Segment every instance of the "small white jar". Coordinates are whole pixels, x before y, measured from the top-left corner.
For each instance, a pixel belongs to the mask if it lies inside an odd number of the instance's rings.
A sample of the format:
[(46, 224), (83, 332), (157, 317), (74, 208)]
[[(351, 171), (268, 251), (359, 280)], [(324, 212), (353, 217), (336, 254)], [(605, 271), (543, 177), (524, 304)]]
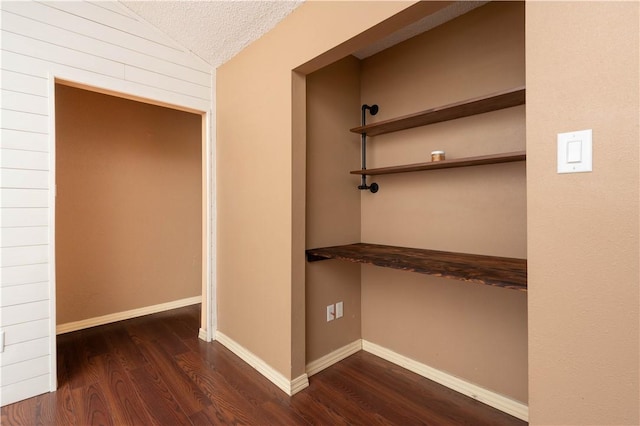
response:
[(431, 151), (431, 159), (433, 162), (446, 160), (445, 159), (445, 151), (441, 150)]

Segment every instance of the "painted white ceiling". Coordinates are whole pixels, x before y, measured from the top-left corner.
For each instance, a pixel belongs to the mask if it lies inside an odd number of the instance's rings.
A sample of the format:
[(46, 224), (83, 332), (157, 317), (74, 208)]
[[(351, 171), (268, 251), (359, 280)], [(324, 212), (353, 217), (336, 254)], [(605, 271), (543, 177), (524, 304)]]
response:
[[(140, 1), (118, 0), (126, 7), (160, 30), (178, 43), (206, 61), (215, 68), (227, 61), (244, 48), (270, 30), (296, 8), (302, 4), (304, 0), (206, 0)], [(465, 1), (458, 1), (436, 13), (414, 23), (354, 53), (359, 59), (363, 59), (410, 38), (431, 29), (487, 3), (488, 1)]]
[(216, 68), (228, 60), (248, 45), (273, 28), (279, 22), (301, 4), (302, 0), (241, 1), (235, 0), (215, 0), (191, 1), (187, 0), (169, 1), (138, 1), (120, 0), (120, 3), (151, 24), (182, 46), (188, 49)]

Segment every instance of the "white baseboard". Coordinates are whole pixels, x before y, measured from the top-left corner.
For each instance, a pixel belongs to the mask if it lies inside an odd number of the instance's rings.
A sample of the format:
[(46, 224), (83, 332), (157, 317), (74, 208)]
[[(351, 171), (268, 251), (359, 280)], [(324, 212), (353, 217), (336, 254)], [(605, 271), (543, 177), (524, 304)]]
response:
[(290, 380), (273, 368), (260, 358), (220, 331), (216, 331), (216, 340), (240, 358), (290, 396), (309, 386), (308, 377), (306, 373), (292, 380)]
[(357, 353), (358, 351), (362, 350), (362, 340), (359, 339), (338, 349), (322, 357), (307, 364), (306, 367), (307, 376), (311, 376), (331, 366), (353, 354)]
[(202, 328), (200, 328), (199, 331), (198, 338), (206, 342), (210, 342), (211, 341), (206, 330)]
[(287, 393), (291, 396), (308, 387), (309, 385), (308, 375), (305, 373), (292, 380), (290, 384), (290, 392)]
[(506, 413), (525, 421), (528, 421), (528, 406), (520, 402), (486, 389), (437, 369), (428, 366), (399, 354), (391, 350), (370, 342), (363, 340), (362, 345), (363, 350), (373, 354), (447, 387)]
[(201, 303), (202, 298), (201, 295), (169, 302), (135, 309), (106, 315), (68, 323), (56, 325), (56, 334), (61, 334), (115, 322), (134, 318), (146, 315)]

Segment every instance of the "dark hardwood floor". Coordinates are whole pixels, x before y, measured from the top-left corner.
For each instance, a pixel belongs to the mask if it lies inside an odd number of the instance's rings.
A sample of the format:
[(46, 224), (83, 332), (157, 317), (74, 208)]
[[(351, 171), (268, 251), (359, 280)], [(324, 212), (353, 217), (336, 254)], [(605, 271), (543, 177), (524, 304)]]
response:
[(58, 391), (3, 407), (1, 413), (1, 425), (200, 425), (223, 424), (268, 425), (418, 425), (521, 425), (526, 423), (491, 408), (365, 352), (360, 352), (311, 377), (309, 387), (291, 398), (220, 344), (203, 342), (197, 338), (200, 306), (188, 307), (58, 336)]

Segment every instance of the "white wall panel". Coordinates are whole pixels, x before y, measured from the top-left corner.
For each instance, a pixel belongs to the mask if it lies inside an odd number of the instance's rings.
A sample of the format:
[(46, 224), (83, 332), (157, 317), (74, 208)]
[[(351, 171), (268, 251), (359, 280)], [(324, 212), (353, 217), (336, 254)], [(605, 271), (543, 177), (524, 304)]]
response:
[(49, 305), (48, 301), (37, 301), (39, 302), (28, 303), (26, 304), (3, 307), (0, 317), (4, 328), (12, 325), (34, 321), (48, 318), (49, 312)]
[(152, 40), (156, 43), (175, 48), (178, 46), (173, 41), (163, 34), (158, 32), (151, 33), (142, 25), (136, 20), (130, 17), (126, 17), (116, 13), (105, 13), (104, 9), (99, 8), (89, 2), (45, 2), (46, 5), (59, 10), (63, 10), (71, 14), (96, 22), (100, 22), (102, 25), (118, 29), (124, 32), (135, 35), (141, 38)]
[(50, 72), (67, 80), (80, 82), (91, 81), (91, 85), (99, 87), (109, 87), (112, 91), (135, 95), (141, 98), (146, 98), (154, 100), (161, 100), (169, 104), (180, 105), (201, 111), (207, 111), (210, 107), (210, 89), (206, 88), (203, 93), (196, 97), (173, 90), (168, 90), (164, 87), (145, 82), (129, 81), (76, 68), (56, 63), (50, 63), (46, 61), (10, 52), (2, 52), (3, 68), (35, 76), (46, 77)]
[(5, 366), (0, 367), (2, 372), (2, 376), (3, 388), (7, 386), (35, 376), (39, 376), (48, 373), (49, 367), (49, 355), (37, 358), (15, 363)]
[(2, 295), (1, 302), (2, 302), (0, 306), (4, 307), (21, 304), (49, 300), (48, 283), (44, 282), (43, 283), (39, 283), (23, 285), (19, 285), (4, 287), (0, 290)]
[[(103, 8), (122, 15), (125, 16), (129, 17), (123, 10), (121, 5), (118, 2), (114, 1), (103, 1), (100, 0), (96, 1), (89, 1), (87, 2), (95, 6)], [(135, 19), (132, 17), (130, 17), (130, 19)]]
[[(0, 129), (0, 147), (9, 149), (35, 151), (42, 152), (48, 152), (49, 148), (49, 136), (46, 134), (32, 133), (6, 129)], [(21, 164), (21, 168), (27, 168), (31, 165), (29, 163)], [(41, 167), (38, 163), (37, 168)]]
[(2, 287), (23, 284), (29, 284), (43, 282), (47, 282), (49, 278), (49, 263), (42, 263), (40, 264), (34, 264), (6, 267), (1, 268), (0, 271), (1, 282)]
[(26, 265), (40, 263), (45, 263), (49, 261), (49, 249), (48, 245), (42, 245), (38, 246), (12, 247), (0, 248), (0, 267), (15, 266)]
[(16, 227), (10, 228), (8, 227), (0, 229), (0, 247), (4, 248), (11, 247), (22, 247), (27, 246), (48, 244), (49, 236), (49, 231), (47, 226), (40, 226), (38, 227)]
[(195, 72), (191, 69), (182, 65), (156, 58), (147, 54), (131, 55), (131, 51), (111, 43), (81, 35), (71, 31), (46, 24), (37, 23), (31, 19), (3, 12), (3, 30), (35, 39), (41, 41), (55, 40), (56, 45), (60, 45), (80, 52), (121, 63), (125, 63), (146, 70), (150, 70), (176, 78), (180, 79), (191, 71), (190, 80), (205, 86), (210, 86), (210, 73), (201, 71)]
[(51, 345), (54, 341), (55, 319), (49, 317), (53, 290), (49, 263), (51, 227), (50, 174), (53, 135), (48, 133), (53, 129), (50, 93), (52, 76), (71, 82), (92, 86), (111, 94), (120, 92), (136, 99), (149, 99), (156, 103), (174, 105), (197, 111), (208, 111), (211, 107), (211, 67), (116, 2), (25, 2), (0, 2), (2, 29), (1, 57), (2, 61), (0, 115), (0, 206), (3, 216), (0, 222), (0, 251), (2, 310), (0, 317), (5, 335), (7, 350), (3, 359), (1, 406), (50, 390), (55, 366), (55, 350)]
[[(12, 52), (34, 57), (54, 63), (61, 63), (73, 67), (116, 77), (122, 77), (124, 64), (104, 59), (96, 55), (87, 54), (53, 44), (26, 37), (3, 30), (2, 35), (3, 45), (8, 46), (6, 50)], [(21, 46), (18, 52), (12, 50), (11, 46)]]
[[(179, 105), (195, 112), (206, 111), (210, 106), (210, 99), (201, 98), (169, 90), (164, 87), (158, 87), (152, 84), (138, 83), (140, 82), (117, 79), (107, 76), (102, 76), (90, 75), (91, 82), (90, 86), (101, 87), (110, 87), (113, 89), (107, 93), (112, 95), (116, 92), (135, 95), (135, 100), (149, 99), (151, 104), (155, 104), (154, 100), (162, 100), (162, 106)], [(57, 75), (64, 80), (85, 82), (89, 74), (85, 72), (79, 72), (76, 70), (61, 70)]]
[(48, 207), (49, 200), (48, 199), (48, 190), (36, 189), (6, 189), (0, 188), (0, 200), (2, 204), (1, 207), (8, 208), (18, 207), (22, 208), (27, 207), (27, 208), (34, 207)]
[(50, 328), (48, 318), (22, 323), (9, 326), (2, 326), (6, 333), (5, 340), (5, 345), (12, 345), (28, 341), (45, 337), (49, 339)]
[(4, 109), (39, 114), (44, 115), (48, 115), (48, 100), (46, 96), (33, 95), (25, 93), (7, 90), (3, 89), (0, 94), (0, 107)]
[(136, 82), (147, 85), (162, 87), (173, 92), (187, 94), (191, 96), (203, 99), (207, 98), (206, 89), (204, 86), (177, 79), (161, 74), (133, 67), (126, 66), (125, 75), (127, 80)]
[(7, 345), (1, 357), (0, 366), (6, 366), (23, 361), (47, 356), (49, 352), (49, 337), (39, 338), (41, 339), (32, 340), (12, 345)]
[(37, 395), (48, 392), (49, 386), (49, 373), (35, 377), (0, 388), (0, 405), (4, 406)]
[[(3, 149), (0, 152), (0, 167), (5, 168), (29, 170), (49, 171), (49, 154), (46, 152), (38, 152), (10, 149)], [(20, 133), (25, 134), (25, 131)]]
[(46, 208), (2, 208), (0, 211), (0, 227), (13, 227), (36, 226), (47, 226), (49, 218), (49, 210)]
[(12, 169), (4, 168), (0, 170), (0, 187), (5, 188), (16, 188), (47, 189), (49, 186), (49, 171)]
[(18, 53), (12, 52), (4, 51), (2, 55), (2, 67), (7, 70), (38, 78), (44, 78), (48, 82), (49, 73), (58, 74), (68, 72), (86, 72), (84, 69), (53, 62)]
[(12, 57), (20, 57), (20, 55), (2, 51), (2, 72), (0, 76), (0, 88), (13, 90), (14, 91), (47, 97), (47, 80), (44, 76), (40, 77), (36, 77), (32, 75), (28, 75), (24, 73), (13, 71), (10, 70), (13, 69), (8, 66)]
[[(48, 85), (48, 76), (51, 71), (55, 71), (59, 72), (67, 70), (78, 70), (78, 68), (72, 66), (68, 66), (64, 64), (48, 62), (49, 61), (18, 53), (3, 50), (2, 55), (3, 68), (11, 71), (15, 73), (20, 73), (26, 76), (43, 79)], [(46, 93), (48, 97), (48, 87), (46, 87)]]
[[(210, 67), (200, 59), (192, 56), (186, 56), (182, 50), (156, 41), (151, 31), (143, 37), (109, 25), (97, 24), (91, 20), (49, 6), (45, 3), (25, 2), (13, 2), (7, 4), (3, 9), (17, 15), (28, 18), (36, 22), (69, 30), (75, 33), (84, 35), (93, 39), (106, 41), (129, 50), (134, 53), (141, 53), (175, 63), (204, 72), (210, 71)], [(150, 26), (141, 21), (140, 26)], [(122, 6), (117, 9), (123, 10)]]
[(43, 115), (20, 112), (2, 109), (0, 112), (0, 124), (3, 130), (4, 129), (16, 130), (39, 133), (47, 133), (48, 129), (48, 117)]

